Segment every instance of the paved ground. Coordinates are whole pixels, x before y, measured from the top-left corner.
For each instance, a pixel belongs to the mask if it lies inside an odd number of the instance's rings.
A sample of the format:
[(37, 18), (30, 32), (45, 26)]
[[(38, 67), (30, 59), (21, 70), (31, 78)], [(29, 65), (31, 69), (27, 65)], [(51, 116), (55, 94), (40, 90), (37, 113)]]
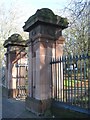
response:
[(2, 92), (1, 83), (0, 86), (0, 120), (1, 120), (2, 116), (2, 108), (1, 110), (2, 106)]
[(25, 101), (16, 100), (12, 99), (2, 98), (2, 118), (40, 118), (40, 116), (36, 116), (36, 115), (30, 112), (25, 109)]

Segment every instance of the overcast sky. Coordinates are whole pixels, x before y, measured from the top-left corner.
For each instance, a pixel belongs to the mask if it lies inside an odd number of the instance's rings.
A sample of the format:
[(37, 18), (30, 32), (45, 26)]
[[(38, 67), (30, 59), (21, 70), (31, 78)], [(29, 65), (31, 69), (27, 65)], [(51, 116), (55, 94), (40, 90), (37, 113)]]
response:
[[(21, 16), (20, 17), (18, 20), (18, 24), (22, 30), (22, 27), (29, 17), (34, 14), (37, 10), (38, 9), (44, 8), (48, 8), (52, 10), (55, 14), (60, 15), (61, 11), (60, 13), (60, 10), (63, 9), (68, 6), (68, 4), (73, 0), (0, 0), (0, 4), (1, 4), (0, 6), (3, 6), (4, 4), (4, 8), (9, 9), (11, 7), (15, 9), (14, 7), (16, 6), (17, 14)], [(6, 9), (5, 13), (7, 11)], [(63, 16), (65, 15), (64, 13)]]
[(48, 8), (52, 9), (56, 14), (59, 9), (63, 9), (65, 7), (69, 4), (71, 0), (0, 0), (0, 4), (3, 2), (6, 6), (6, 7), (10, 8), (9, 7), (11, 4), (12, 3), (14, 2), (16, 4), (17, 2), (18, 6), (20, 6), (19, 10), (20, 8), (26, 13), (27, 11), (27, 14), (24, 15), (28, 16), (26, 15), (31, 15), (35, 13), (37, 9), (44, 8)]

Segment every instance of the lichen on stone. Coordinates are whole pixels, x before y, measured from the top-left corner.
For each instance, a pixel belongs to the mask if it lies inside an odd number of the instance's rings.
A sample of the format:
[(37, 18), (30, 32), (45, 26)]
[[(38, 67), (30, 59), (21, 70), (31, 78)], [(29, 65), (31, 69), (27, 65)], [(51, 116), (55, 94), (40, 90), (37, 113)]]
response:
[(53, 11), (47, 8), (41, 8), (43, 9), (38, 9), (35, 14), (30, 17), (29, 18), (25, 23), (25, 25), (23, 27), (25, 31), (29, 31), (28, 30), (33, 28), (33, 24), (34, 26), (36, 22), (37, 23), (40, 22), (38, 23), (42, 22), (46, 24), (48, 23), (49, 24), (55, 25), (61, 27), (63, 29), (68, 27), (68, 23), (67, 19), (60, 16), (54, 14)]
[(16, 33), (16, 34), (11, 35), (8, 39), (8, 40), (12, 42), (21, 41), (23, 40), (21, 35), (20, 35)]
[(53, 11), (47, 8), (45, 8), (41, 9), (40, 10), (38, 9), (36, 13), (38, 17), (40, 17), (44, 19), (45, 21), (45, 18), (48, 18), (48, 20), (52, 20), (50, 19), (55, 20), (56, 20), (56, 16), (53, 12)]
[(5, 47), (9, 44), (13, 44), (11, 45), (18, 44), (23, 44), (21, 45), (25, 44), (25, 40), (23, 40), (22, 36), (20, 34), (16, 33), (14, 34), (13, 34), (6, 40), (5, 41), (3, 45)]

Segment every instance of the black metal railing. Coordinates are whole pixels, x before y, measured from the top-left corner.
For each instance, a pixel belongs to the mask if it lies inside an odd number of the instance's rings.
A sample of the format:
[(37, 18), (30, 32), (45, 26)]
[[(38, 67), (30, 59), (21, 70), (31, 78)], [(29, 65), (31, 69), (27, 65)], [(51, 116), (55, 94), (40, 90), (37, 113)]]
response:
[(17, 90), (18, 90), (16, 98), (19, 99), (25, 99), (26, 97), (26, 87), (24, 86), (17, 86)]
[(79, 106), (77, 107), (83, 108), (87, 110), (89, 109), (90, 110), (90, 92), (89, 88), (90, 86), (90, 81), (88, 75), (89, 77), (89, 68), (88, 64), (90, 56), (87, 54), (81, 54), (83, 55), (69, 56), (64, 56), (57, 59), (52, 59), (51, 63), (51, 67), (52, 75), (51, 73), (52, 85), (52, 97), (54, 100), (69, 104), (70, 105), (75, 106)]
[[(16, 80), (16, 86), (17, 92), (16, 99), (25, 99), (27, 95), (27, 83), (26, 85), (27, 79), (27, 69), (28, 65), (23, 64), (19, 63), (19, 65), (17, 62), (16, 67), (16, 72), (17, 70), (16, 74), (16, 78), (15, 76)], [(24, 72), (23, 73), (23, 71), (24, 71)]]

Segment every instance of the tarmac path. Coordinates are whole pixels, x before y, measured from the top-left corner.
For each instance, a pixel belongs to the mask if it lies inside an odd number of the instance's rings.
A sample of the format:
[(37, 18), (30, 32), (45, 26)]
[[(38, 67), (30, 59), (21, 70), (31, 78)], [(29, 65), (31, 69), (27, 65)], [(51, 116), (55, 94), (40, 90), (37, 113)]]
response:
[(37, 116), (33, 113), (32, 113), (29, 111), (25, 109), (25, 101), (16, 100), (14, 99), (8, 99), (4, 97), (2, 99), (2, 118), (40, 118), (40, 116)]

